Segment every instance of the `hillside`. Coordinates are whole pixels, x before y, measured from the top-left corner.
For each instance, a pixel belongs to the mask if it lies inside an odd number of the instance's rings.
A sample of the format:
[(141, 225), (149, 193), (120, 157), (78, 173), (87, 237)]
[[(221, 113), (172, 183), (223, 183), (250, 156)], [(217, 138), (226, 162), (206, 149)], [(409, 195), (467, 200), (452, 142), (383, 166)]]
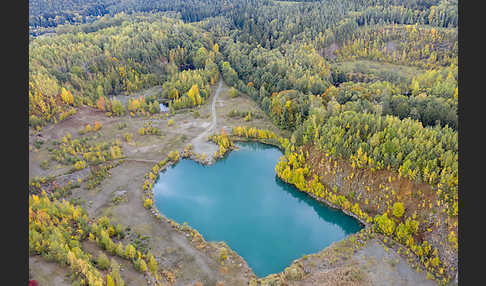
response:
[[(62, 283), (78, 285), (319, 285), (457, 285), (458, 281), (458, 37), (457, 0), (292, 1), (246, 0), (141, 1), (137, 0), (115, 1), (100, 0), (58, 1), (31, 0), (29, 6), (29, 276), (47, 286)], [(284, 154), (275, 168), (277, 177), (319, 201), (341, 210), (361, 221), (365, 229), (316, 253), (297, 259), (285, 272), (258, 279), (241, 256), (223, 242), (209, 242), (190, 226), (178, 224), (155, 210), (152, 187), (159, 171), (186, 157), (210, 165), (234, 149), (233, 141), (254, 140), (277, 146)], [(373, 263), (361, 255), (382, 261)]]

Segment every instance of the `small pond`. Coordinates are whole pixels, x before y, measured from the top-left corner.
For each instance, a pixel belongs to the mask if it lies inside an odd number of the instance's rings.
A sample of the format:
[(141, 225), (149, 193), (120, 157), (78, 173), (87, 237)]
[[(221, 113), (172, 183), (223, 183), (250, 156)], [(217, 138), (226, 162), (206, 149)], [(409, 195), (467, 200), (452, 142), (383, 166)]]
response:
[(185, 222), (199, 231), (207, 241), (224, 241), (244, 259), (258, 277), (283, 271), (292, 261), (305, 255), (318, 252), (332, 243), (341, 240), (350, 234), (357, 232), (363, 227), (358, 221), (340, 211), (328, 207), (280, 180), (276, 175), (274, 167), (282, 155), (280, 150), (267, 144), (253, 143), (238, 143), (239, 150), (230, 152), (228, 156), (210, 166), (205, 166), (189, 159), (185, 159), (161, 173), (154, 186), (154, 195), (155, 205), (161, 213), (181, 224)]
[(161, 111), (159, 112), (168, 112), (169, 110), (168, 106), (162, 103), (160, 103), (160, 109)]

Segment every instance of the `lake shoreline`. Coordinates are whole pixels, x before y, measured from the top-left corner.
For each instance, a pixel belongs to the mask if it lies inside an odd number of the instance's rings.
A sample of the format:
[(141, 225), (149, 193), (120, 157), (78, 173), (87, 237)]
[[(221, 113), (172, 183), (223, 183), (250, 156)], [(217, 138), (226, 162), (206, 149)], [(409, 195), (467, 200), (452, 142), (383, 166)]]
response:
[[(202, 166), (210, 166), (217, 162), (226, 158), (230, 155), (231, 151), (238, 150), (238, 146), (233, 145), (232, 148), (228, 148), (227, 152), (222, 157), (211, 160), (211, 162), (203, 161), (190, 151), (179, 152), (180, 158), (175, 162), (168, 160), (160, 170), (159, 174), (166, 172), (170, 166), (175, 167), (183, 159), (189, 159)], [(160, 211), (159, 211), (157, 207), (151, 207), (151, 211), (153, 215), (170, 223), (176, 230), (188, 233), (195, 233), (199, 236), (200, 234), (196, 228), (187, 224), (181, 225), (172, 219), (169, 218)], [(362, 219), (351, 213), (325, 201), (317, 199), (313, 196), (309, 196), (309, 198), (323, 206), (330, 208), (330, 209), (342, 211), (346, 215), (355, 219), (362, 229), (369, 227)], [(230, 137), (236, 142), (249, 143), (253, 142), (274, 148), (276, 148), (280, 153), (284, 153), (283, 148), (272, 140), (265, 140), (250, 138), (244, 138), (233, 136)], [(228, 246), (228, 249), (237, 254), (240, 259), (245, 262), (246, 267), (250, 269), (255, 278), (259, 280), (275, 274), (284, 273), (286, 268), (279, 272), (269, 274), (265, 276), (259, 277), (256, 276), (253, 271), (244, 258)], [(299, 190), (295, 185), (289, 184), (282, 180), (276, 175), (276, 179), (288, 186), (290, 186), (301, 194), (304, 191)], [(223, 241), (207, 241), (201, 234), (201, 238), (204, 243), (220, 243)], [(150, 197), (155, 205), (154, 195), (154, 191), (150, 190)], [(157, 183), (160, 178), (158, 175), (153, 184)], [(329, 245), (317, 251), (319, 252), (331, 246)], [(301, 256), (293, 261), (301, 260)], [(287, 267), (293, 266), (293, 262)], [(344, 239), (350, 236), (346, 235)]]

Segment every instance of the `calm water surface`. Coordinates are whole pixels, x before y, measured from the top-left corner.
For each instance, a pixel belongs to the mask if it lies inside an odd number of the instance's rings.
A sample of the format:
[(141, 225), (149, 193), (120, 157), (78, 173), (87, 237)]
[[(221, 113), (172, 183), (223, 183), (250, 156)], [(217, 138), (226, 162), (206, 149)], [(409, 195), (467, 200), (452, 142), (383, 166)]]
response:
[(160, 105), (160, 112), (168, 112), (169, 110), (168, 106), (162, 103), (158, 104)]
[(210, 166), (204, 166), (191, 160), (185, 159), (161, 173), (154, 187), (155, 205), (161, 213), (181, 224), (185, 222), (199, 231), (207, 241), (224, 241), (244, 259), (258, 277), (282, 271), (291, 264), (293, 260), (299, 258), (305, 254), (316, 253), (332, 243), (360, 230), (362, 227), (358, 221), (340, 211), (329, 208), (313, 199), (277, 178), (274, 168), (282, 153), (277, 148), (259, 143), (238, 143), (240, 150), (230, 152), (227, 157)]

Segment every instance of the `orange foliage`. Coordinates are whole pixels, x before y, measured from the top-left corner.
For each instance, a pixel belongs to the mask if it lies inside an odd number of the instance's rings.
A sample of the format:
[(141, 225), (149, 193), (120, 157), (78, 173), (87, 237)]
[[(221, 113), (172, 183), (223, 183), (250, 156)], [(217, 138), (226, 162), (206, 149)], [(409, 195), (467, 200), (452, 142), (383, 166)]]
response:
[(102, 125), (98, 122), (96, 121), (95, 120), (93, 130), (95, 131), (99, 131), (97, 130), (101, 129)]
[(106, 107), (106, 103), (103, 97), (100, 97), (97, 102), (96, 104), (98, 109), (102, 111), (105, 111)]

